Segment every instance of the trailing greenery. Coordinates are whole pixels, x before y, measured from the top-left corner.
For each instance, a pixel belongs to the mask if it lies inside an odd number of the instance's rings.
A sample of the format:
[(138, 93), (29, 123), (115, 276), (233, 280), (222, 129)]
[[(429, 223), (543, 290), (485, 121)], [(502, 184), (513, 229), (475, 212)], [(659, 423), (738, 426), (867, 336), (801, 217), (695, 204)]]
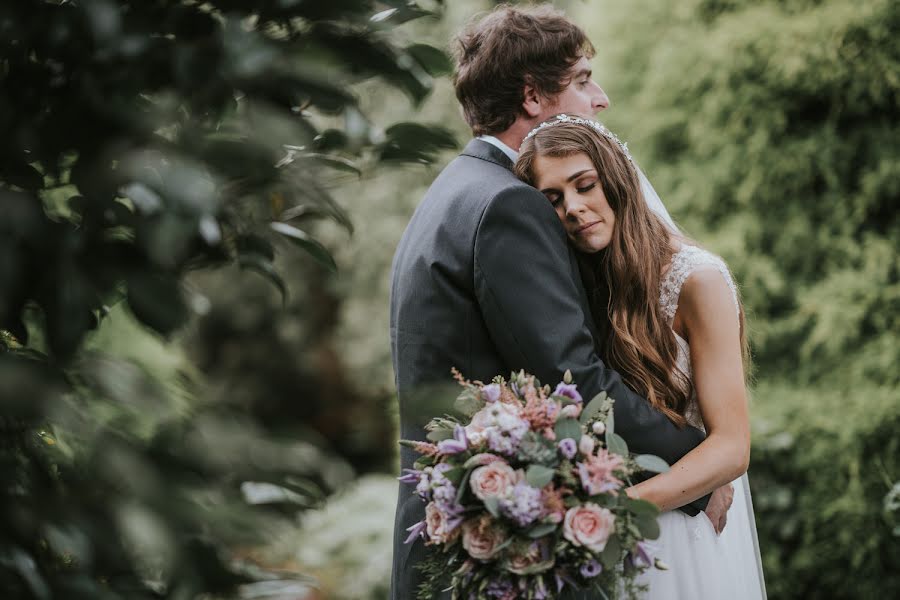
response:
[[(431, 92), (433, 77), (447, 71), (447, 58), (440, 50), (396, 36), (396, 25), (434, 13), (441, 2), (346, 0), (331, 2), (144, 0), (3, 2), (0, 13), (0, 202), (4, 213), (0, 223), (0, 470), (0, 589), (15, 598), (192, 598), (201, 595), (263, 595), (307, 585), (304, 581), (252, 586), (252, 581), (282, 579), (237, 560), (287, 516), (314, 503), (352, 477), (354, 471), (333, 452), (323, 452), (304, 412), (282, 415), (276, 424), (255, 406), (238, 401), (201, 374), (191, 350), (177, 347), (176, 337), (199, 316), (214, 313), (221, 298), (203, 292), (196, 273), (223, 268), (233, 280), (263, 276), (285, 301), (303, 280), (287, 282), (276, 260), (283, 244), (299, 247), (309, 274), (335, 269), (331, 253), (309, 233), (311, 218), (324, 218), (352, 231), (351, 219), (328, 195), (336, 173), (351, 173), (381, 161), (430, 161), (436, 151), (456, 143), (447, 130), (404, 121), (385, 128), (368, 119), (353, 91), (362, 81), (375, 78), (419, 104)], [(315, 404), (324, 388), (309, 384), (295, 402)], [(228, 352), (215, 343), (205, 347), (214, 357)]]

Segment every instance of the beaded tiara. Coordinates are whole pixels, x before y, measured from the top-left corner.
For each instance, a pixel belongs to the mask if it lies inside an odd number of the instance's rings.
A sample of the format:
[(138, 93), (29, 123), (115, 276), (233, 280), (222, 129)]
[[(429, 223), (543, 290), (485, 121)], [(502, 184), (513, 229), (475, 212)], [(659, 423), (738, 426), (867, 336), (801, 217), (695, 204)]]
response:
[(548, 120), (541, 123), (533, 129), (525, 136), (524, 140), (528, 140), (541, 130), (550, 127), (562, 124), (574, 124), (588, 126), (619, 146), (623, 151), (627, 159), (634, 164), (634, 162), (627, 147), (627, 143), (622, 142), (616, 135), (603, 125), (597, 121), (576, 117), (572, 117), (565, 114), (559, 114)]

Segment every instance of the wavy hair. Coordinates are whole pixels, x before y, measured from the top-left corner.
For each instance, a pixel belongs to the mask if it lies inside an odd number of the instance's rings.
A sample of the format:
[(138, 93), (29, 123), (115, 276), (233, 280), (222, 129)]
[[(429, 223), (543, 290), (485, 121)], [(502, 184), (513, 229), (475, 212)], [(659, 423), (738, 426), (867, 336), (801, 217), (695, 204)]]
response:
[[(534, 160), (537, 156), (564, 157), (583, 152), (589, 157), (597, 172), (603, 191), (616, 219), (609, 245), (599, 252), (590, 254), (578, 252), (581, 274), (590, 298), (590, 308), (602, 333), (599, 345), (608, 365), (618, 371), (628, 385), (648, 398), (651, 404), (680, 426), (687, 424), (685, 416), (692, 390), (688, 377), (677, 368), (677, 342), (659, 303), (661, 278), (672, 258), (673, 233), (649, 208), (644, 199), (637, 170), (617, 143), (585, 125), (564, 123), (544, 128), (523, 143), (515, 170), (519, 178), (534, 185)], [(747, 359), (742, 310), (740, 310), (742, 354)]]
[(531, 84), (543, 97), (554, 98), (572, 81), (568, 72), (582, 56), (592, 58), (595, 50), (585, 33), (561, 11), (549, 5), (515, 7), (505, 4), (470, 23), (457, 37), (453, 49), (455, 64), (453, 83), (466, 120), (475, 135), (500, 133), (510, 127), (522, 110), (525, 84)]

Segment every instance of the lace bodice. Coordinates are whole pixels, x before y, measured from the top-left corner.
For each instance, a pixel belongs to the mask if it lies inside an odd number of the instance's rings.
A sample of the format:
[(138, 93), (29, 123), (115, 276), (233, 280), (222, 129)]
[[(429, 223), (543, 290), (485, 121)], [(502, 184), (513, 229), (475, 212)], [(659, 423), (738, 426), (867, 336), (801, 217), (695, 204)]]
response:
[[(721, 273), (732, 292), (736, 311), (740, 313), (736, 286), (724, 261), (719, 257), (703, 249), (693, 246), (683, 245), (681, 249), (674, 254), (669, 269), (662, 279), (660, 287), (660, 303), (665, 317), (671, 327), (677, 310), (681, 290), (685, 282), (692, 273), (703, 267), (713, 267)], [(688, 342), (673, 331), (679, 348), (677, 359), (677, 367), (691, 382), (692, 372)], [(698, 405), (696, 393), (693, 393), (686, 413), (686, 418), (690, 424), (705, 431)]]

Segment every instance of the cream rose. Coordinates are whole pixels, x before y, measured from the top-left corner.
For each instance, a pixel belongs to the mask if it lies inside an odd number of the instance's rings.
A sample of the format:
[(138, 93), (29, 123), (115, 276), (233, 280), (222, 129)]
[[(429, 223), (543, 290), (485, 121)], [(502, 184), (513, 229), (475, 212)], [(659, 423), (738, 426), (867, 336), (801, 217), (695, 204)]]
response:
[(426, 507), (426, 530), (429, 537), (430, 543), (439, 544), (447, 543), (455, 538), (459, 532), (459, 528), (452, 525), (434, 502), (430, 502)]
[(506, 462), (496, 461), (489, 464), (476, 468), (472, 473), (469, 481), (472, 491), (479, 499), (484, 500), (489, 497), (498, 498), (505, 497), (517, 482), (518, 478), (515, 472)]
[(491, 520), (488, 516), (484, 515), (478, 519), (474, 519), (464, 522), (462, 528), (462, 545), (472, 558), (483, 560), (489, 560), (495, 556), (506, 537), (502, 529), (492, 524)]
[(576, 546), (583, 546), (594, 552), (600, 552), (605, 548), (607, 541), (614, 530), (614, 516), (609, 510), (592, 503), (588, 503), (571, 508), (567, 511), (564, 519), (563, 532), (564, 537)]

